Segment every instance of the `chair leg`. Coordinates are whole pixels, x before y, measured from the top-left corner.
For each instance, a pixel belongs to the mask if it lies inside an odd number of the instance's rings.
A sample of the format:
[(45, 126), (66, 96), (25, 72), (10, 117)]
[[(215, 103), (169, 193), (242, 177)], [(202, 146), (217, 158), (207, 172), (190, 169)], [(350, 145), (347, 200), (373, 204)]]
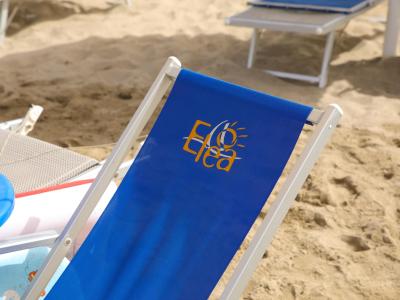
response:
[(385, 57), (391, 57), (396, 56), (397, 45), (399, 37), (400, 31), (400, 0), (390, 0), (389, 2), (387, 18), (384, 44), (383, 55)]
[(1, 1), (1, 3), (0, 22), (0, 44), (2, 43), (5, 37), (8, 21), (8, 16), (9, 0), (5, 0)]
[(250, 42), (249, 54), (248, 57), (247, 68), (252, 68), (255, 58), (257, 42), (258, 38), (260, 34), (260, 30), (256, 28), (254, 28)]
[(327, 35), (327, 38), (324, 53), (323, 59), (320, 76), (319, 79), (319, 87), (321, 88), (325, 87), (327, 83), (329, 67), (333, 49), (335, 37), (335, 31), (333, 31)]

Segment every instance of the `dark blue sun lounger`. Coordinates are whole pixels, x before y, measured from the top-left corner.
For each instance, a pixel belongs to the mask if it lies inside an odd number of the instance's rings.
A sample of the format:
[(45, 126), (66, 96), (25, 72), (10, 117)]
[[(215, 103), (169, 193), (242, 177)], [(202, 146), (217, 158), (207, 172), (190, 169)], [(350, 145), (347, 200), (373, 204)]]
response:
[(169, 96), (144, 145), (105, 211), (74, 258), (45, 299), (174, 299), (207, 299), (251, 228), (281, 175), (304, 126), (314, 125), (315, 130), (280, 191), (262, 224), (242, 258), (223, 295), (222, 299), (235, 299), (239, 297), (303, 183), (341, 116), (340, 108), (333, 105), (322, 111), (225, 82), (181, 68), (177, 58), (170, 58), (167, 62), (125, 131), (97, 179), (53, 248), (46, 262), (35, 278), (24, 299), (35, 299), (44, 288), (72, 244), (76, 236), (135, 139), (140, 133), (168, 89), (172, 86)]

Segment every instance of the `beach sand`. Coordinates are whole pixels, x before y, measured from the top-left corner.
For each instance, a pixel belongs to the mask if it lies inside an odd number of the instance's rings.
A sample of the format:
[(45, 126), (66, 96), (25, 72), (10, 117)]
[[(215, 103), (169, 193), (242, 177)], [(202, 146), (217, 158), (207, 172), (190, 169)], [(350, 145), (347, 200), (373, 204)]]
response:
[[(5, 43), (0, 49), (0, 121), (22, 117), (31, 103), (42, 105), (46, 110), (31, 135), (100, 159), (106, 157), (168, 56), (177, 56), (187, 68), (262, 91), (322, 108), (331, 103), (338, 103), (344, 110), (344, 117), (307, 181), (254, 275), (242, 299), (400, 299), (400, 58), (381, 59), (384, 25), (378, 20), (386, 15), (386, 5), (381, 5), (351, 22), (337, 37), (328, 85), (324, 90), (309, 84), (273, 78), (260, 70), (267, 67), (314, 74), (318, 74), (324, 42), (324, 37), (294, 35), (289, 33), (265, 32), (261, 39), (254, 70), (245, 69), (250, 29), (224, 26), (224, 18), (244, 9), (246, 2), (225, 0), (181, 1), (136, 0), (132, 9), (98, 0), (48, 1), (11, 1), (20, 4), (19, 12), (11, 26)], [(225, 275), (211, 297), (217, 298), (226, 280)], [(300, 144), (304, 145), (309, 130), (301, 137)]]

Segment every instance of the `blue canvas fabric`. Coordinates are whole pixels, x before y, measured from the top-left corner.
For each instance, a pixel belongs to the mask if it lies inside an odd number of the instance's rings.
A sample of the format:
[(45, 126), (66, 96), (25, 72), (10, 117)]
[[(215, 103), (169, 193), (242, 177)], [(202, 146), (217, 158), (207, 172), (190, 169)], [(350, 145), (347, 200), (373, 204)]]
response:
[(160, 115), (141, 150), (113, 198), (78, 253), (46, 299), (159, 299), (168, 300), (207, 299), (251, 227), (281, 174), (310, 112), (311, 108), (224, 82), (186, 70), (182, 69)]
[(286, 8), (287, 7), (292, 7), (308, 9), (312, 8), (323, 11), (333, 11), (352, 12), (356, 7), (360, 8), (364, 7), (369, 4), (370, 0), (250, 0), (250, 3), (260, 5)]

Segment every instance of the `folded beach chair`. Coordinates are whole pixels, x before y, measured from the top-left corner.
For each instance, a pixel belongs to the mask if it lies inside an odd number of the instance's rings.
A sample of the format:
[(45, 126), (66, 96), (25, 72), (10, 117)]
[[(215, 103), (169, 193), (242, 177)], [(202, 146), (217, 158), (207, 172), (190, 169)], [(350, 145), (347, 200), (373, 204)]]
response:
[[(305, 81), (318, 84), (321, 88), (326, 86), (328, 78), (328, 71), (334, 44), (335, 36), (336, 31), (343, 29), (348, 22), (355, 17), (365, 12), (383, 0), (268, 0), (250, 0), (251, 7), (240, 13), (226, 19), (226, 24), (235, 26), (248, 27), (253, 28), (253, 32), (251, 40), (247, 64), (247, 68), (252, 68), (255, 60), (257, 41), (262, 30), (282, 31), (309, 34), (326, 35), (326, 42), (320, 74), (315, 76), (271, 70), (264, 70), (268, 73), (278, 77)], [(385, 48), (392, 49), (396, 44), (397, 38), (394, 37), (398, 31), (399, 21), (394, 19), (400, 17), (400, 11), (388, 16), (388, 39)], [(387, 50), (388, 54), (391, 50)]]
[[(207, 299), (251, 228), (280, 176), (295, 146), (304, 125), (314, 125), (314, 131), (243, 256), (223, 294), (221, 299), (238, 299), (320, 153), (334, 129), (342, 114), (339, 106), (331, 105), (323, 111), (231, 84), (181, 68), (180, 62), (171, 56), (167, 61), (122, 135), (112, 153), (68, 224), (56, 242), (43, 265), (34, 278), (23, 299), (37, 299), (61, 263), (130, 148), (167, 92), (171, 89), (167, 100), (146, 141), (109, 204), (72, 261), (47, 295), (47, 299)], [(18, 247), (24, 248), (22, 240)]]

